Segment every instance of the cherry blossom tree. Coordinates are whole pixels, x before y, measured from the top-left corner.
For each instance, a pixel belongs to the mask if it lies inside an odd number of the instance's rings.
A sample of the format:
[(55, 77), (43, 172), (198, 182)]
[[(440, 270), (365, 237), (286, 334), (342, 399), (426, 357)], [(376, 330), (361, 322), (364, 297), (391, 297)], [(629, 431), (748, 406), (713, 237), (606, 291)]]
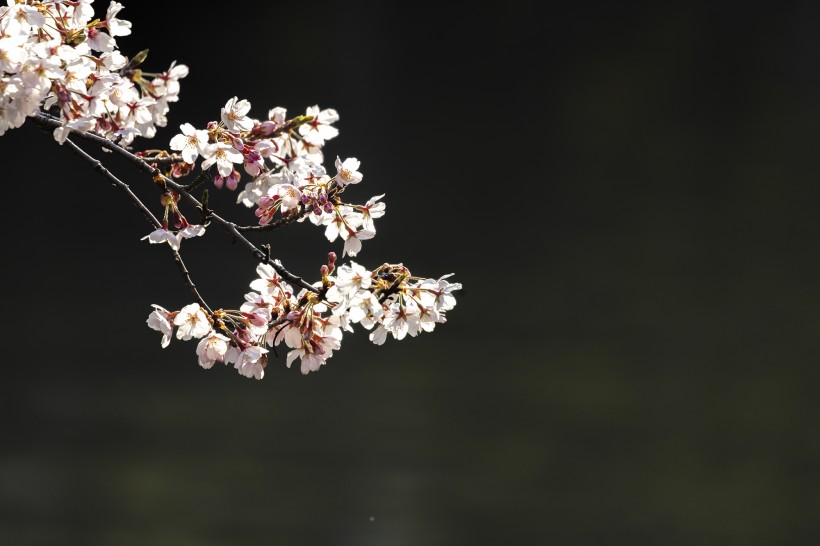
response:
[[(57, 144), (67, 147), (118, 189), (140, 210), (151, 226), (142, 239), (161, 247), (165, 242), (193, 301), (176, 311), (154, 304), (146, 325), (162, 334), (161, 347), (166, 347), (174, 340), (198, 340), (195, 353), (202, 368), (211, 368), (215, 362), (230, 364), (243, 376), (261, 379), (270, 360), (279, 356), (281, 346), (286, 367), (299, 360), (302, 374), (318, 370), (341, 346), (343, 335), (361, 327), (378, 346), (390, 337), (399, 340), (436, 329), (456, 303), (454, 294), (462, 285), (450, 281), (451, 273), (437, 278), (416, 277), (404, 263), (382, 263), (371, 268), (353, 260), (376, 234), (376, 221), (386, 214), (384, 194), (373, 196), (363, 204), (347, 201), (346, 190), (365, 181), (360, 159), (332, 157), (332, 168), (326, 168), (323, 147), (338, 135), (338, 111), (313, 105), (302, 114), (290, 116), (285, 107), (270, 107), (264, 117), (254, 117), (250, 102), (237, 96), (228, 98), (216, 119), (199, 128), (184, 122), (167, 144), (140, 149), (143, 142), (156, 136), (158, 128), (167, 127), (170, 105), (180, 99), (180, 82), (190, 73), (188, 65), (173, 63), (164, 72), (146, 70), (147, 50), (128, 57), (118, 49), (116, 38), (131, 34), (131, 23), (118, 17), (124, 5), (112, 0), (104, 14), (96, 16), (92, 0), (11, 0), (0, 9), (0, 136), (31, 121), (46, 129)], [(213, 227), (225, 230), (259, 262), (241, 301), (230, 308), (211, 306), (200, 292), (180, 253), (185, 239), (207, 237)], [(342, 244), (343, 265), (332, 250), (318, 269), (319, 279), (312, 283), (288, 270), (271, 252), (270, 244), (253, 244), (246, 235), (252, 232), (269, 233), (303, 221), (322, 229), (329, 243)], [(156, 211), (86, 147), (124, 158), (142, 175), (141, 183), (153, 188), (160, 208)], [(234, 221), (209, 206), (208, 185), (236, 193), (236, 205), (250, 220)]]

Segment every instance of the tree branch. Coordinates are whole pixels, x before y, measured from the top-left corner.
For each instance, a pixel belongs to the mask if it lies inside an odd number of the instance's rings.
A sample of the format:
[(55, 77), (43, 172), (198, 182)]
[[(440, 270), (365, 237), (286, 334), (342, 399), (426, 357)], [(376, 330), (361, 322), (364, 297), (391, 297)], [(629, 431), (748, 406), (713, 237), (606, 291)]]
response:
[[(162, 174), (158, 168), (152, 166), (143, 159), (110, 140), (90, 132), (82, 132), (71, 129), (72, 133), (92, 142), (126, 159), (140, 170), (149, 174), (154, 178), (161, 179), (166, 185), (180, 194), (190, 203), (200, 210), (204, 210), (202, 203), (187, 191), (186, 186), (177, 183)], [(258, 261), (266, 264), (266, 257), (265, 253), (240, 233), (236, 224), (225, 219), (211, 211), (210, 218), (219, 224), (244, 246), (245, 246)], [(287, 270), (280, 262), (271, 259), (267, 261), (280, 276), (292, 283), (313, 292), (319, 293), (317, 289), (300, 277)], [(60, 120), (41, 112), (33, 117), (40, 125), (55, 128), (63, 126)], [(98, 160), (92, 158), (92, 162)]]
[[(64, 144), (68, 146), (71, 151), (89, 163), (96, 172), (112, 183), (112, 185), (126, 193), (134, 204), (156, 228), (160, 228), (162, 224), (151, 212), (133, 192), (127, 184), (120, 180), (114, 175), (97, 159), (86, 152), (70, 139), (66, 139)], [(213, 316), (213, 312), (199, 292), (189, 273), (179, 252), (169, 247), (173, 254), (176, 263), (186, 283), (191, 290), (198, 303)]]

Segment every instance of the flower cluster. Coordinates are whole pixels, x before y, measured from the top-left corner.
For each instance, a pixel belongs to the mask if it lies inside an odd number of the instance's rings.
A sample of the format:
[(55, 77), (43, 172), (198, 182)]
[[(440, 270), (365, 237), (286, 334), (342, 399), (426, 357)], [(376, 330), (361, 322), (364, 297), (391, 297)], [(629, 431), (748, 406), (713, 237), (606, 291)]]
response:
[(41, 108), (58, 110), (62, 125), (53, 131), (55, 139), (62, 144), (72, 130), (91, 131), (127, 146), (138, 136), (149, 138), (155, 135), (157, 127), (166, 126), (169, 103), (178, 100), (179, 80), (188, 74), (188, 66), (173, 63), (167, 71), (160, 73), (147, 73), (138, 68), (145, 58), (144, 52), (129, 60), (117, 48), (116, 37), (131, 34), (131, 23), (117, 17), (123, 6), (115, 0), (111, 2), (103, 19), (95, 19), (91, 0), (67, 1), (30, 0), (26, 2), (8, 2), (8, 6), (0, 7), (0, 135), (23, 124), (26, 118), (37, 114)]
[[(403, 264), (384, 264), (371, 272), (355, 262), (336, 268), (336, 253), (330, 253), (327, 265), (322, 266), (322, 281), (296, 292), (270, 263), (257, 266), (258, 278), (249, 285), (255, 291), (245, 294), (245, 303), (238, 309), (206, 312), (195, 302), (174, 313), (155, 305), (147, 324), (163, 333), (162, 347), (169, 344), (175, 326), (178, 339), (199, 338), (199, 364), (208, 369), (216, 362), (232, 363), (243, 376), (262, 378), (269, 351), (283, 343), (290, 349), (285, 360), (288, 367), (299, 358), (302, 374), (318, 370), (340, 346), (344, 330), (352, 332), (354, 323), (370, 331), (369, 339), (382, 345), (390, 334), (397, 340), (431, 331), (455, 305), (454, 291), (462, 287), (445, 279), (415, 278)], [(272, 108), (265, 120), (250, 118), (250, 103), (233, 96), (222, 109), (219, 121), (210, 121), (204, 130), (187, 123), (180, 125), (180, 133), (171, 138), (170, 149), (178, 152), (184, 167), (176, 166), (169, 173), (176, 178), (189, 174), (198, 162), (202, 172), (215, 167), (214, 185), (219, 189), (236, 190), (243, 174), (251, 179), (238, 194), (237, 202), (254, 209), (260, 227), (270, 224), (276, 215), (301, 221), (308, 217), (313, 224), (322, 226), (330, 243), (340, 237), (344, 242), (343, 256), (355, 256), (361, 251), (361, 242), (376, 235), (374, 219), (384, 216), (383, 194), (371, 198), (363, 205), (349, 204), (342, 200), (343, 191), (363, 180), (358, 158), (335, 159), (333, 177), (322, 164), (324, 142), (339, 135), (333, 124), (340, 118), (335, 110), (310, 106), (303, 115), (288, 119), (285, 108)], [(146, 237), (152, 242), (167, 242), (177, 250), (180, 240), (191, 226), (174, 233), (168, 230), (168, 204), (164, 226)]]
[[(312, 284), (293, 274), (270, 255), (270, 244), (259, 248), (242, 235), (248, 231), (266, 231), (305, 219), (322, 228), (328, 241), (344, 240), (342, 256), (358, 256), (364, 241), (376, 236), (375, 219), (385, 216), (384, 194), (373, 196), (361, 205), (344, 200), (345, 190), (362, 182), (361, 162), (355, 157), (336, 157), (331, 168), (324, 167), (324, 144), (338, 135), (336, 110), (311, 106), (302, 114), (289, 118), (284, 107), (271, 108), (264, 120), (250, 117), (250, 102), (235, 96), (226, 102), (218, 118), (201, 129), (184, 122), (169, 143), (169, 150), (129, 151), (136, 137), (154, 137), (158, 127), (166, 126), (169, 103), (179, 100), (179, 80), (188, 74), (187, 66), (174, 64), (164, 73), (143, 72), (144, 51), (129, 59), (117, 50), (116, 37), (130, 35), (132, 24), (117, 17), (124, 6), (112, 0), (103, 18), (95, 18), (91, 0), (8, 0), (0, 9), (0, 135), (34, 117), (37, 123), (52, 130), (55, 139), (91, 163), (100, 174), (126, 193), (156, 229), (142, 238), (152, 243), (169, 243), (183, 279), (198, 300), (173, 312), (155, 304), (146, 324), (162, 334), (161, 347), (167, 347), (174, 336), (180, 340), (199, 339), (196, 352), (201, 366), (208, 369), (216, 362), (231, 364), (244, 376), (262, 379), (269, 355), (284, 343), (288, 368), (298, 359), (302, 373), (318, 370), (340, 348), (343, 332), (353, 332), (356, 325), (369, 332), (370, 341), (381, 346), (389, 336), (399, 340), (433, 330), (456, 304), (453, 293), (462, 286), (448, 281), (449, 275), (434, 279), (414, 276), (404, 264), (384, 264), (370, 271), (355, 261), (336, 267), (337, 254), (331, 251), (318, 281)], [(194, 284), (179, 252), (182, 239), (205, 236), (206, 226), (216, 223), (242, 242), (259, 262), (257, 276), (238, 309), (211, 309)], [(152, 185), (159, 190), (164, 213), (160, 221), (130, 187), (74, 142), (84, 138), (131, 160), (143, 173), (150, 173)], [(205, 191), (200, 202), (192, 193), (212, 172), (215, 188), (237, 191), (236, 202), (254, 211), (255, 225), (242, 226), (225, 219), (209, 208)], [(180, 207), (184, 202), (198, 209), (201, 224), (191, 224)], [(192, 174), (198, 165), (200, 173), (186, 185), (177, 181)]]
[(261, 121), (248, 116), (251, 106), (248, 100), (232, 97), (221, 110), (220, 121), (210, 121), (205, 129), (197, 129), (187, 122), (180, 126), (181, 132), (171, 139), (169, 148), (178, 152), (187, 167), (172, 171), (175, 176), (186, 176), (198, 160), (203, 171), (216, 165), (215, 187), (236, 190), (242, 177), (239, 168), (251, 179), (238, 194), (237, 202), (254, 208), (259, 225), (268, 225), (278, 213), (283, 218), (297, 215), (300, 222), (308, 217), (312, 223), (324, 227), (326, 237), (332, 242), (340, 237), (344, 242), (343, 255), (356, 256), (362, 246), (361, 241), (372, 238), (376, 233), (374, 219), (384, 215), (385, 204), (379, 201), (384, 195), (374, 196), (364, 204), (347, 204), (340, 196), (348, 186), (361, 182), (360, 162), (357, 158), (335, 159), (335, 174), (331, 176), (322, 164), (324, 157), (322, 149), (326, 141), (338, 135), (338, 130), (332, 124), (340, 118), (335, 110), (310, 106), (303, 115), (288, 119), (286, 108), (276, 107), (269, 110), (267, 119)]
[(354, 262), (335, 268), (336, 255), (330, 252), (327, 266), (322, 266), (322, 281), (316, 285), (316, 293), (303, 289), (297, 294), (269, 263), (257, 266), (258, 277), (249, 284), (252, 291), (245, 294), (245, 303), (237, 310), (217, 310), (210, 314), (204, 311), (198, 303), (191, 303), (180, 310), (171, 312), (155, 304), (146, 324), (163, 334), (161, 345), (167, 348), (175, 332), (179, 340), (200, 339), (196, 351), (201, 367), (208, 369), (216, 362), (231, 364), (244, 376), (262, 379), (268, 359), (268, 353), (283, 343), (289, 350), (286, 357), (287, 368), (298, 358), (302, 374), (318, 370), (340, 347), (344, 331), (353, 332), (353, 325), (357, 324), (370, 331), (369, 340), (381, 346), (390, 335), (398, 340), (424, 332), (432, 332), (436, 324), (446, 322), (446, 312), (456, 306), (453, 291), (460, 289), (462, 285), (447, 281), (449, 274), (437, 279), (415, 278), (403, 264), (385, 264), (371, 271)]

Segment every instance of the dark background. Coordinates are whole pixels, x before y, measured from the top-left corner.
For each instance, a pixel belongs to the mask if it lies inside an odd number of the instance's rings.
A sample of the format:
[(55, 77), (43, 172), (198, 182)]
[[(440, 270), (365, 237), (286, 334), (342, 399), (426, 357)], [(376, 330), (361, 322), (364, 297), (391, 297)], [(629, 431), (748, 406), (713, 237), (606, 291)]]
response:
[[(198, 368), (193, 340), (160, 349), (159, 335), (144, 324), (154, 302), (175, 310), (191, 301), (166, 249), (139, 240), (151, 229), (125, 197), (30, 123), (0, 138), (4, 194), (2, 201), (5, 341), (0, 462), (0, 545), (495, 545), (499, 544), (755, 546), (808, 545), (820, 543), (820, 366), (820, 224), (816, 153), (820, 131), (820, 9), (814, 2), (710, 5), (591, 3), (556, 6), (516, 1), (477, 5), (274, 2), (270, 4), (127, 3), (120, 16), (134, 23), (133, 35), (117, 39), (124, 54), (151, 48), (146, 67), (163, 70), (175, 59), (191, 67), (165, 129), (143, 147), (163, 147), (184, 121), (202, 128), (234, 94), (251, 101), (254, 118), (282, 105), (292, 116), (312, 105), (338, 110), (340, 135), (325, 150), (328, 163), (336, 154), (360, 158), (365, 181), (349, 191), (351, 201), (386, 192), (387, 214), (356, 260), (372, 268), (385, 261), (404, 262), (415, 274), (434, 277), (451, 272), (464, 287), (447, 319), (434, 333), (374, 347), (363, 333), (345, 336), (342, 348), (319, 372), (306, 376), (273, 359), (262, 381), (246, 380), (229, 367)], [(254, 276), (254, 260), (214, 226), (205, 238), (183, 242), (183, 255), (206, 299), (215, 307), (236, 307)], [(265, 238), (290, 270), (313, 280), (328, 250), (342, 251), (306, 222)], [(95, 151), (160, 214), (149, 181), (129, 166)], [(254, 219), (225, 192), (211, 191), (213, 201), (238, 222)]]

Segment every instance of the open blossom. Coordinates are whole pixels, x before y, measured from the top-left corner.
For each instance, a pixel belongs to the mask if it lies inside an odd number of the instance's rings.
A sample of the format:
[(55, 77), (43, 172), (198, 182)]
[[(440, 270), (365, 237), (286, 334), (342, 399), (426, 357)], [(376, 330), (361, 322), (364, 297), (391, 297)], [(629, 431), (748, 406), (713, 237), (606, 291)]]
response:
[(112, 52), (116, 47), (116, 42), (113, 37), (95, 27), (88, 28), (88, 38), (87, 43), (94, 51), (103, 52)]
[(366, 229), (363, 229), (349, 234), (348, 238), (345, 241), (343, 249), (343, 256), (356, 256), (360, 251), (362, 247), (361, 241), (370, 239), (375, 236), (375, 231)]
[(171, 321), (171, 313), (163, 307), (153, 304), (154, 310), (149, 316), (146, 322), (149, 327), (155, 330), (160, 331), (163, 335), (161, 342), (163, 348), (167, 347), (170, 343), (173, 332), (173, 325)]
[(166, 242), (170, 245), (172, 249), (179, 251), (182, 238), (190, 238), (203, 235), (205, 231), (205, 227), (201, 225), (187, 225), (185, 228), (176, 233), (164, 227), (159, 228), (147, 235), (141, 238), (141, 240), (148, 239), (150, 243), (155, 244)]
[(224, 357), (229, 347), (230, 339), (224, 335), (211, 331), (209, 335), (201, 339), (197, 346), (196, 352), (200, 366), (206, 369), (211, 368), (215, 362), (224, 360)]
[(201, 225), (196, 225), (190, 224), (178, 232), (179, 238), (191, 238), (201, 236), (205, 233), (205, 226)]
[(386, 207), (385, 203), (380, 201), (384, 194), (375, 196), (368, 200), (364, 206), (356, 207), (362, 215), (362, 224), (365, 229), (375, 231), (374, 219), (384, 216)]
[(303, 193), (295, 186), (291, 184), (279, 184), (272, 186), (267, 195), (280, 199), (280, 210), (284, 212), (298, 207)]
[(367, 316), (379, 316), (383, 311), (382, 305), (378, 300), (373, 293), (368, 290), (360, 290), (355, 295), (350, 298), (347, 313), (349, 321), (355, 323), (361, 323)]
[(254, 120), (250, 118), (247, 115), (252, 105), (245, 99), (239, 100), (237, 96), (228, 100), (221, 112), (221, 118), (227, 129), (232, 132), (249, 131), (254, 127)]
[(415, 337), (419, 331), (419, 320), (420, 310), (416, 304), (411, 300), (403, 304), (398, 301), (392, 304), (386, 313), (383, 322), (385, 329), (393, 335), (395, 339), (401, 340), (408, 334)]
[(338, 236), (345, 240), (354, 232), (357, 227), (361, 226), (362, 219), (360, 214), (355, 211), (352, 207), (342, 206), (338, 206), (327, 225), (325, 231), (325, 235), (330, 242), (334, 242)]
[(192, 303), (182, 308), (174, 318), (173, 322), (177, 329), (176, 338), (183, 340), (188, 340), (192, 338), (200, 338), (208, 334), (211, 330), (211, 324), (207, 315), (198, 303)]
[(185, 123), (180, 125), (181, 133), (174, 136), (170, 142), (170, 148), (177, 151), (180, 151), (183, 159), (186, 163), (193, 164), (199, 155), (203, 153), (208, 142), (208, 136), (207, 131), (195, 129), (190, 123)]
[(451, 273), (436, 279), (426, 279), (422, 281), (414, 288), (419, 292), (419, 297), (423, 304), (434, 306), (437, 311), (446, 311), (450, 310), (455, 306), (456, 302), (453, 292), (462, 288), (461, 283), (451, 283), (445, 279), (454, 275)]
[(339, 349), (341, 345), (342, 333), (339, 328), (329, 327), (322, 335), (315, 333), (310, 340), (303, 340), (299, 346), (288, 353), (286, 360), (286, 365), (289, 369), (293, 363), (298, 357), (300, 360), (300, 370), (302, 374), (307, 374), (313, 371), (318, 371), (332, 355), (333, 351)]
[(348, 158), (343, 161), (337, 156), (335, 164), (337, 171), (336, 181), (341, 186), (362, 182), (363, 176), (358, 170), (360, 166), (360, 161), (355, 158)]
[(207, 158), (201, 164), (201, 169), (206, 170), (216, 163), (218, 172), (222, 177), (228, 177), (234, 170), (233, 164), (240, 164), (244, 161), (242, 153), (237, 150), (232, 146), (223, 142), (218, 142), (207, 145), (202, 155)]
[[(45, 24), (46, 20), (45, 16), (34, 6), (17, 3), (8, 2), (8, 10), (5, 15), (9, 18), (8, 26), (15, 24), (19, 25), (18, 33), (29, 32), (34, 28), (40, 28)], [(10, 30), (6, 28), (2, 30)]]
[(323, 146), (326, 140), (332, 139), (338, 135), (338, 129), (330, 125), (339, 120), (339, 116), (335, 109), (328, 109), (320, 110), (317, 105), (306, 108), (306, 116), (313, 116), (314, 120), (299, 127), (299, 133), (307, 143), (317, 146)]
[(341, 292), (345, 294), (354, 294), (362, 289), (368, 289), (372, 284), (372, 272), (368, 271), (365, 267), (355, 262), (350, 262), (350, 264), (345, 264), (336, 269), (336, 285)]
[(250, 283), (250, 288), (260, 293), (275, 296), (285, 292), (292, 292), (291, 288), (276, 271), (272, 265), (268, 264), (259, 264), (256, 268), (258, 278), (254, 280)]
[(142, 240), (148, 239), (150, 243), (155, 244), (166, 242), (170, 245), (173, 250), (178, 251), (180, 247), (180, 236), (164, 227), (161, 227), (140, 239)]
[(106, 25), (111, 36), (126, 36), (131, 34), (131, 23), (127, 21), (119, 19), (115, 16), (125, 7), (117, 1), (111, 1), (106, 13)]
[(250, 378), (262, 379), (264, 375), (264, 368), (267, 362), (266, 354), (268, 350), (257, 345), (252, 345), (244, 349), (240, 349), (234, 346), (230, 347), (224, 356), (225, 363), (233, 363), (235, 367), (241, 375)]

